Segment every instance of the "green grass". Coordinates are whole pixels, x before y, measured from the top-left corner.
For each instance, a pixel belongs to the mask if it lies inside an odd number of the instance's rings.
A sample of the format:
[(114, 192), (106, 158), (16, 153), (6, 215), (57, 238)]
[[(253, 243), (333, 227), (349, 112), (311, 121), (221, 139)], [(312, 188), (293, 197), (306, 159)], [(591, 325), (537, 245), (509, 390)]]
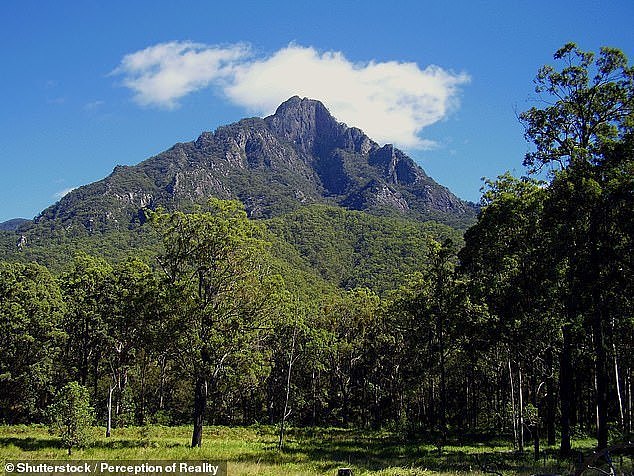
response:
[[(70, 459), (55, 437), (50, 436), (45, 426), (0, 426), (0, 464), (12, 459), (135, 460), (193, 460), (228, 461), (229, 475), (335, 475), (339, 467), (351, 467), (354, 475), (397, 476), (467, 474), (486, 474), (481, 470), (483, 465), (506, 474), (558, 473), (569, 474), (572, 470), (572, 462), (554, 459), (556, 448), (547, 448), (539, 462), (534, 461), (530, 452), (520, 455), (514, 452), (506, 441), (493, 439), (482, 441), (464, 439), (459, 446), (455, 440), (440, 453), (435, 445), (420, 441), (406, 441), (394, 433), (341, 429), (307, 429), (291, 428), (288, 432), (284, 451), (278, 451), (276, 427), (254, 426), (245, 428), (205, 427), (202, 448), (189, 448), (191, 427), (166, 427), (158, 426), (115, 429), (111, 438), (105, 438), (103, 429), (95, 428), (94, 442), (88, 448), (75, 450)], [(592, 440), (576, 441), (576, 448), (585, 452), (594, 445)]]

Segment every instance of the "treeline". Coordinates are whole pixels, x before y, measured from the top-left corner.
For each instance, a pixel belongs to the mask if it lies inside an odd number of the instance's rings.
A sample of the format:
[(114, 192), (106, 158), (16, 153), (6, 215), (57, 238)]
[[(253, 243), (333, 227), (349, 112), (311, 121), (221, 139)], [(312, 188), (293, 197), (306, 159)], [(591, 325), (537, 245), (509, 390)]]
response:
[[(149, 223), (162, 239), (162, 250), (150, 260), (135, 258), (114, 262), (84, 254), (71, 257), (66, 272), (54, 274), (38, 264), (0, 263), (0, 419), (7, 423), (40, 422), (57, 389), (74, 380), (87, 387), (100, 421), (108, 427), (153, 423), (169, 424), (194, 423), (192, 445), (201, 445), (203, 423), (238, 425), (255, 423), (389, 427), (410, 435), (425, 434), (442, 446), (449, 433), (507, 434), (521, 451), (531, 442), (538, 453), (540, 442), (559, 443), (563, 454), (569, 453), (575, 433), (595, 434), (600, 447), (632, 435), (634, 199), (634, 74), (620, 50), (603, 49), (597, 59), (570, 44), (555, 54), (566, 63), (561, 71), (545, 66), (536, 78), (537, 92), (546, 96), (544, 105), (520, 116), (535, 147), (524, 162), (530, 169), (552, 168), (548, 182), (505, 175), (487, 184), (478, 221), (467, 233), (460, 252), (452, 240), (426, 240), (426, 258), (404, 286), (379, 295), (366, 287), (349, 289), (324, 288), (320, 294), (284, 280), (263, 223), (249, 220), (238, 202), (211, 200), (207, 208), (194, 213), (156, 211), (148, 214)], [(293, 228), (281, 228), (291, 241)], [(345, 268), (336, 274), (341, 286)]]

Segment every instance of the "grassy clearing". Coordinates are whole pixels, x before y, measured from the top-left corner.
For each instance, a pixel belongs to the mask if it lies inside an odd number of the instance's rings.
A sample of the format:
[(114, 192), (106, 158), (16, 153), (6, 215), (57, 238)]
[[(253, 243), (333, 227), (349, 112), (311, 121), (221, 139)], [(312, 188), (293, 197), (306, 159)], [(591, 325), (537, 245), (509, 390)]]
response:
[[(95, 442), (84, 450), (75, 450), (71, 458), (44, 426), (0, 426), (0, 462), (13, 459), (138, 460), (195, 460), (228, 461), (229, 475), (334, 475), (339, 467), (351, 467), (356, 475), (398, 476), (467, 474), (482, 475), (482, 464), (505, 474), (568, 473), (572, 470), (572, 462), (555, 460), (556, 449), (547, 449), (542, 459), (535, 464), (530, 453), (519, 455), (513, 452), (507, 442), (492, 439), (485, 441), (466, 441), (458, 446), (446, 446), (440, 455), (436, 446), (420, 441), (405, 441), (394, 433), (338, 429), (289, 429), (284, 451), (278, 452), (276, 428), (267, 426), (256, 426), (244, 428), (206, 427), (201, 448), (189, 448), (191, 427), (150, 427), (115, 429), (111, 438), (105, 438), (103, 429), (95, 428)], [(593, 445), (593, 441), (576, 441), (577, 449), (587, 451)]]

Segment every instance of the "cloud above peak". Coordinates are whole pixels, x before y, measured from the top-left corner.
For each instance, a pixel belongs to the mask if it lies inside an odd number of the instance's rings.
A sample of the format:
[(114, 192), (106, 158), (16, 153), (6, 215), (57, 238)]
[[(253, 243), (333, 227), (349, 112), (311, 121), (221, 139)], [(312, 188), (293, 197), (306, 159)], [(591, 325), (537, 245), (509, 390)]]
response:
[(139, 105), (172, 108), (178, 106), (178, 100), (190, 93), (207, 88), (212, 88), (221, 92), (233, 103), (261, 115), (271, 114), (281, 102), (295, 95), (317, 99), (323, 102), (338, 120), (361, 129), (378, 142), (388, 142), (410, 148), (428, 148), (434, 144), (420, 136), (424, 128), (447, 117), (457, 105), (460, 87), (470, 81), (467, 73), (453, 73), (433, 64), (422, 69), (416, 63), (396, 61), (353, 63), (338, 51), (319, 52), (315, 48), (291, 44), (266, 57), (257, 57), (249, 47), (243, 44), (217, 46), (186, 42), (172, 42), (155, 45), (125, 56), (112, 74), (123, 76), (123, 84), (134, 92), (134, 99)]
[(158, 44), (124, 56), (120, 64), (111, 74), (123, 76), (123, 84), (135, 92), (134, 100), (142, 106), (154, 105), (172, 109), (177, 106), (177, 100), (188, 94), (207, 87), (216, 81), (231, 77), (233, 69), (250, 54), (248, 46), (241, 44), (230, 45), (226, 47), (205, 45), (186, 41), (187, 42), (171, 42)]

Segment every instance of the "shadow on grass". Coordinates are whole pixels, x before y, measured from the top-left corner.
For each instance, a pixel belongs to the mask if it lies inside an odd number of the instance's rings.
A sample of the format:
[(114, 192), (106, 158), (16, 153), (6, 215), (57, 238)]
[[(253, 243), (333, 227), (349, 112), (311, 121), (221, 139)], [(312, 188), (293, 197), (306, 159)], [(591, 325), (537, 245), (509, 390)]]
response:
[(90, 445), (91, 448), (104, 449), (112, 450), (123, 449), (128, 449), (141, 448), (144, 446), (138, 440), (118, 439), (107, 439), (105, 440), (100, 440), (92, 442)]
[(405, 442), (395, 438), (365, 438), (352, 441), (326, 441), (304, 442), (290, 445), (285, 449), (284, 453), (298, 457), (305, 455), (311, 461), (334, 461), (356, 466), (369, 471), (376, 471), (389, 467), (416, 467), (439, 471), (445, 470), (460, 471), (470, 471), (478, 468), (474, 458), (463, 451), (445, 451), (439, 454), (437, 450), (428, 448), (416, 442)]
[[(251, 451), (239, 450), (225, 457), (229, 462), (273, 466), (296, 465), (308, 465), (312, 470), (322, 474), (328, 473), (338, 466), (352, 466), (370, 472), (391, 468), (409, 468), (454, 473), (485, 472), (485, 469), (513, 474), (547, 473), (571, 474), (575, 461), (559, 460), (556, 449), (543, 450), (539, 461), (534, 461), (532, 452), (519, 453), (512, 451), (506, 442), (498, 437), (488, 437), (463, 435), (448, 438), (447, 445), (440, 452), (435, 445), (434, 438), (428, 435), (410, 439), (393, 433), (367, 432), (362, 430), (293, 428), (288, 431), (284, 450), (280, 452), (277, 448), (274, 428), (258, 428), (249, 430), (255, 437), (248, 440), (254, 443)], [(152, 448), (186, 448), (190, 446), (183, 441), (170, 441), (157, 437), (146, 440), (122, 435), (124, 438), (97, 439), (89, 447), (104, 450), (115, 457), (118, 450), (141, 450), (152, 444)], [(48, 449), (63, 449), (57, 438), (25, 436), (0, 437), (0, 447), (14, 446), (25, 452), (35, 452)], [(212, 434), (204, 438), (204, 444), (213, 447), (215, 439), (238, 439), (246, 430), (235, 435), (218, 430), (219, 435)], [(625, 462), (625, 467), (632, 467), (631, 459)], [(182, 457), (188, 458), (184, 451)]]
[[(0, 448), (12, 445), (23, 451), (39, 451), (49, 449), (65, 449), (58, 438), (27, 437), (0, 437)], [(108, 450), (147, 448), (148, 443), (142, 441), (130, 439), (114, 439), (110, 440), (99, 440), (91, 442), (87, 447)], [(188, 447), (190, 445), (174, 442), (161, 445), (164, 448)]]
[(262, 453), (249, 455), (236, 455), (229, 461), (276, 465), (297, 462), (308, 461), (325, 470), (338, 465), (353, 466), (366, 471), (379, 471), (390, 467), (417, 468), (441, 472), (484, 472), (488, 470), (502, 471), (515, 474), (529, 474), (537, 471), (552, 473), (570, 472), (573, 462), (566, 460), (557, 460), (555, 451), (543, 453), (543, 458), (536, 462), (530, 452), (521, 453), (501, 450), (496, 451), (492, 448), (500, 445), (485, 441), (460, 448), (456, 445), (446, 448), (439, 452), (437, 448), (427, 440), (406, 441), (400, 437), (387, 435), (378, 437), (364, 436), (362, 432), (342, 431), (329, 431), (309, 433), (302, 430), (291, 433), (283, 451), (278, 453), (275, 445), (267, 445)]
[(12, 445), (23, 451), (40, 451), (48, 448), (59, 449), (63, 449), (59, 439), (53, 438), (29, 437), (0, 437), (0, 447), (3, 447)]

